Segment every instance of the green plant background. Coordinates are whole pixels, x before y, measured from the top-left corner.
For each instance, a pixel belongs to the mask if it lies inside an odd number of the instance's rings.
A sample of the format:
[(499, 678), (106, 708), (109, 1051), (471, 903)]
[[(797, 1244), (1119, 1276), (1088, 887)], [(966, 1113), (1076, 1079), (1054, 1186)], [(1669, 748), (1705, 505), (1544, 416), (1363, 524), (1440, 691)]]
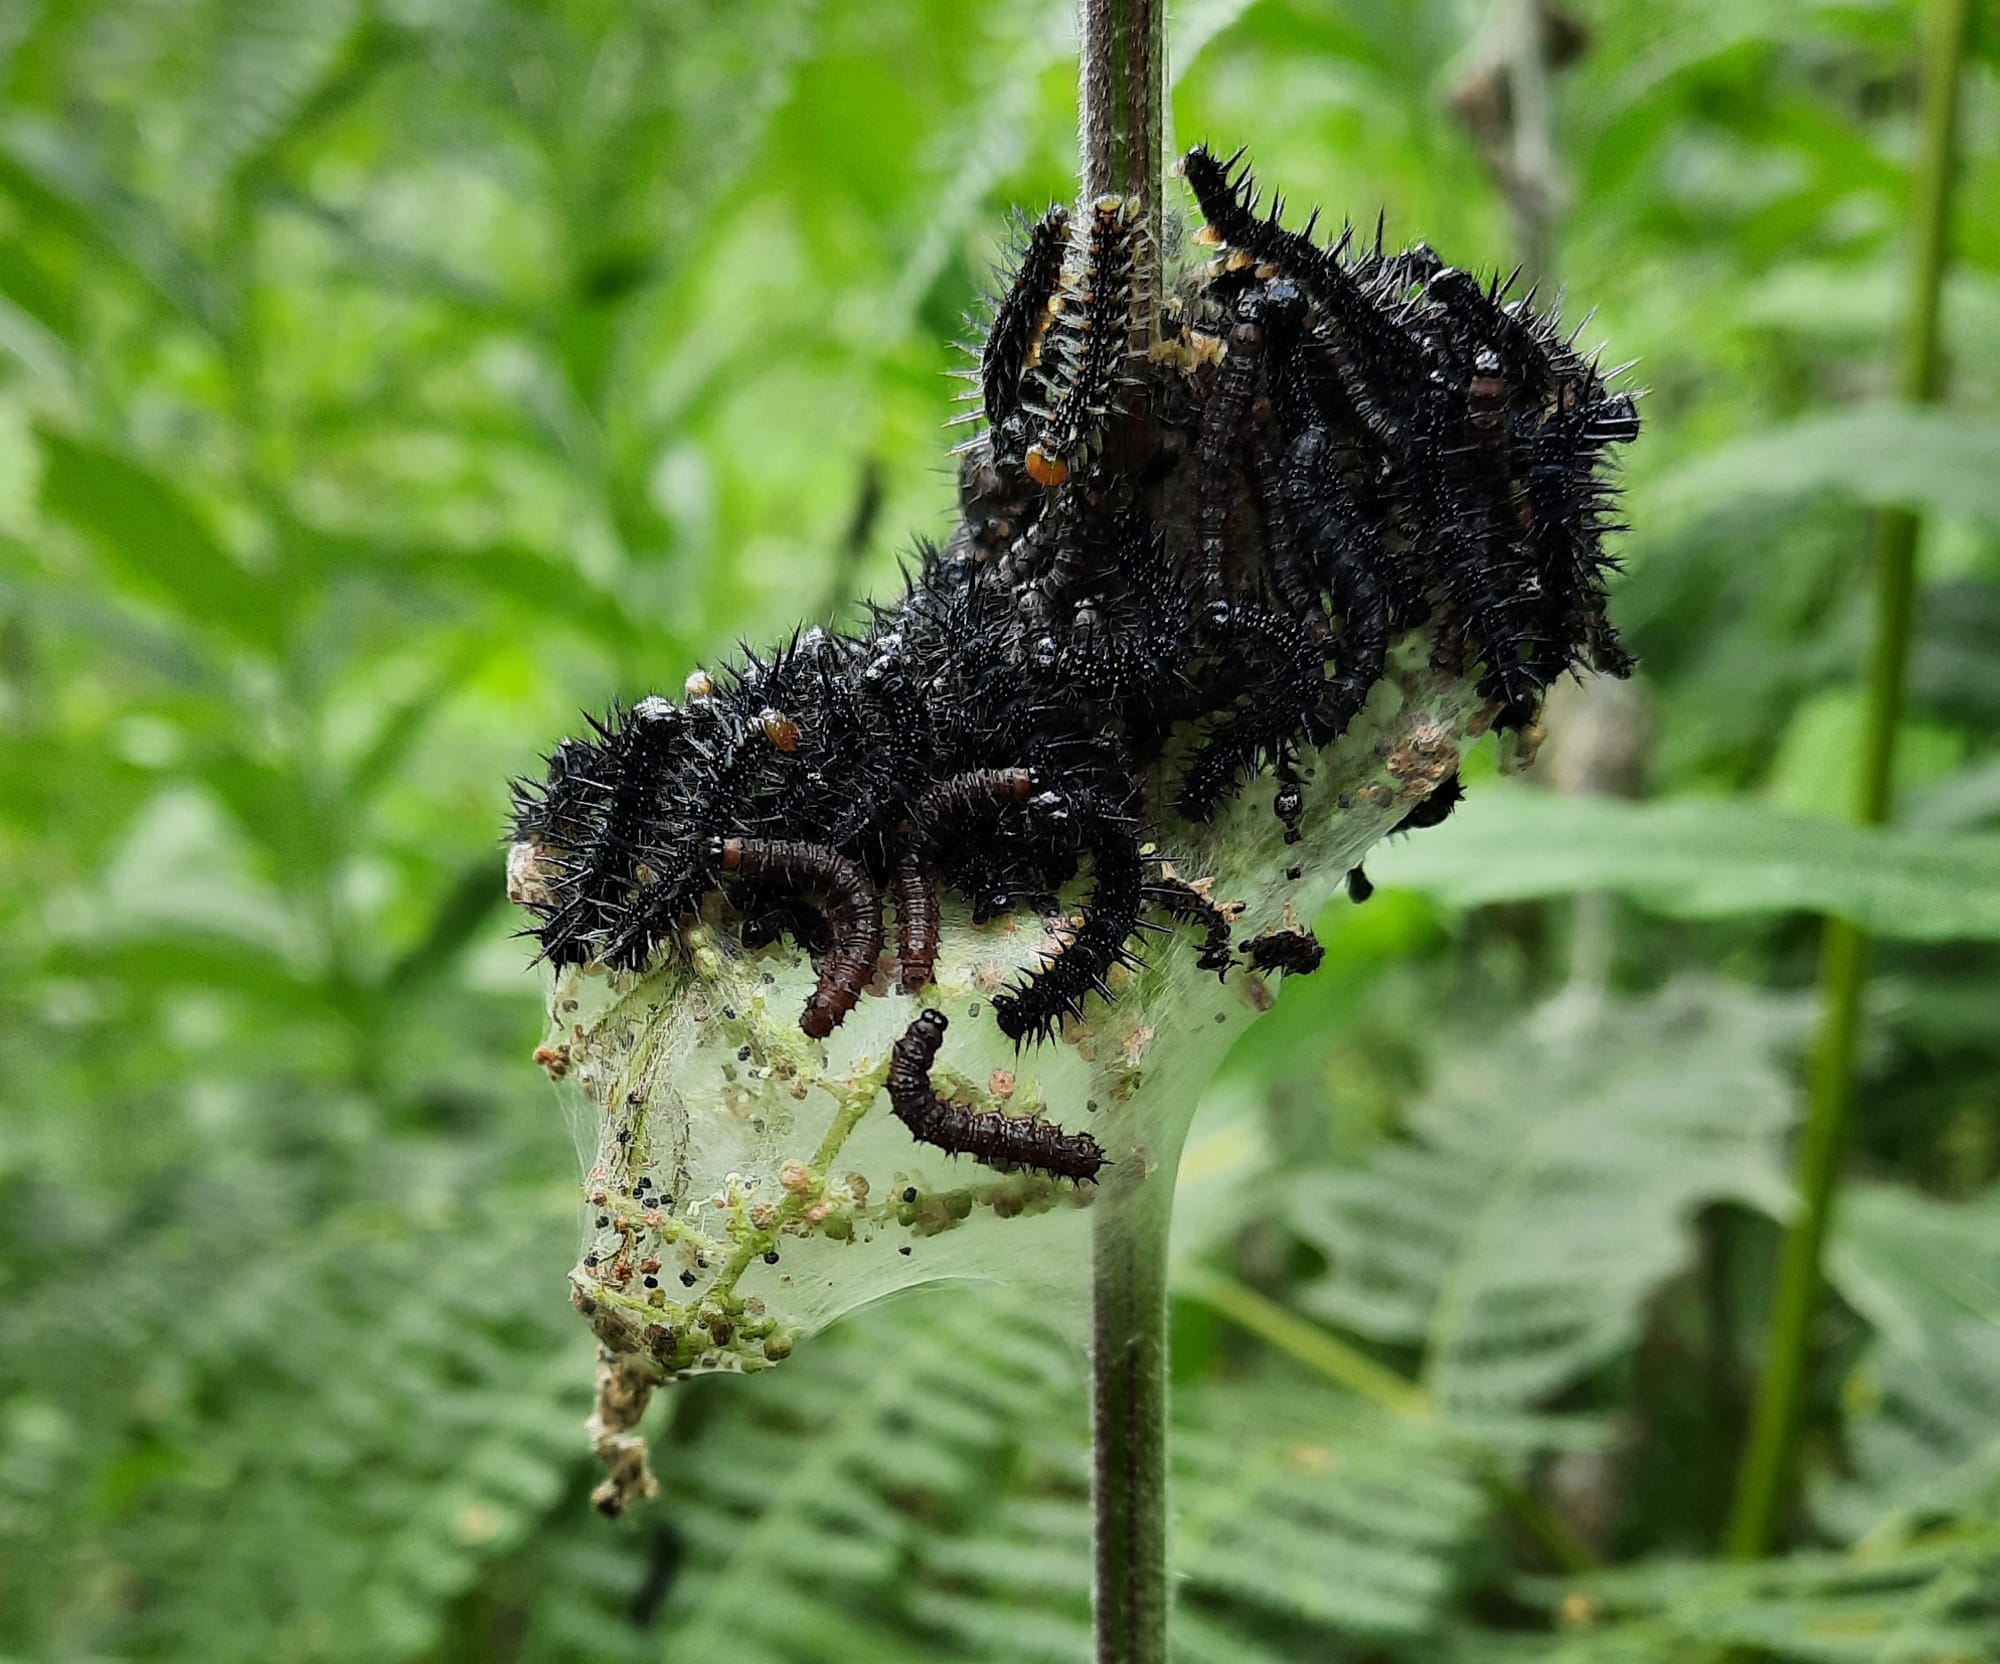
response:
[[(1074, 92), (1066, 0), (12, 0), (0, 34), (0, 1656), (54, 1660), (1082, 1660), (1087, 1650), (1085, 1467), (1075, 1340), (998, 1288), (937, 1291), (864, 1313), (768, 1376), (676, 1391), (657, 1424), (663, 1499), (616, 1528), (586, 1510), (589, 1339), (563, 1299), (576, 1228), (573, 1152), (533, 1048), (539, 999), (500, 892), (502, 784), (592, 707), (891, 587), (910, 536), (947, 526), (943, 374), (1010, 205), (1069, 193)], [(2000, 1060), (2000, 29), (1970, 68), (1945, 413), (1914, 417), (1886, 403), (1914, 132), (1917, 8), (1872, 0), (1589, 0), (1587, 52), (1559, 81), (1560, 273), (1650, 390), (1616, 610), (1639, 654), (1647, 738), (1624, 706), (1571, 713), (1643, 757), (1644, 796), (1629, 804), (1479, 781), (1457, 822), (1382, 854), (1376, 901), (1323, 918), (1328, 963), (1251, 1032), (1196, 1126), (1176, 1265), (1176, 1541), (1185, 1660), (1685, 1661), (1739, 1648), (1796, 1661), (1984, 1661), (2000, 1655)], [(1473, 4), (1188, 0), (1176, 20), (1178, 135), (1253, 151), (1285, 189), (1485, 268), (1513, 265), (1509, 216), (1449, 99), (1484, 13)], [(1717, 1560), (1787, 1183), (1817, 933), (1814, 908), (1884, 932), (1806, 1428), (1804, 1496), (1771, 1563)], [(1888, 502), (1930, 513), (1897, 822), (1878, 834), (1842, 827), (1857, 739), (1870, 515)]]

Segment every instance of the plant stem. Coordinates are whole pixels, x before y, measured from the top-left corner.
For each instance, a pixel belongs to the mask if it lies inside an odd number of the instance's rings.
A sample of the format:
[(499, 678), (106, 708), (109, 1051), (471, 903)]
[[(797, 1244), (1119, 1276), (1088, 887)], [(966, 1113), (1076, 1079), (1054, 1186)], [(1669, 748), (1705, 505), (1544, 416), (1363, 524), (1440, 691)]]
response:
[(1150, 1174), (1113, 1175), (1093, 1209), (1092, 1437), (1094, 1528), (1094, 1623), (1096, 1664), (1165, 1664), (1170, 1600), (1166, 1547), (1167, 1507), (1168, 1362), (1166, 1256), (1173, 1201), (1173, 1171), (1164, 1166)]
[[(1079, 134), (1082, 196), (1086, 204), (1103, 195), (1116, 195), (1138, 204), (1145, 231), (1135, 283), (1136, 294), (1157, 300), (1163, 289), (1162, 201), (1164, 108), (1167, 93), (1166, 0), (1079, 0), (1080, 76)], [(1159, 307), (1134, 308), (1149, 346), (1159, 326)]]
[[(1751, 1560), (1766, 1553), (1795, 1465), (1799, 1412), (1822, 1276), (1822, 1257), (1851, 1120), (1856, 1049), (1872, 943), (1866, 933), (1843, 920), (1829, 919), (1824, 930), (1820, 974), (1823, 1021), (1809, 1072), (1807, 1117), (1798, 1153), (1798, 1208), (1783, 1237), (1770, 1331), (1726, 1545), (1733, 1557)], [(1910, 403), (1935, 402), (1941, 381), (1940, 317), (1956, 166), (1961, 71), (1971, 43), (1972, 0), (1934, 0), (1922, 95), (1922, 143), (1913, 178), (1913, 292), (1902, 344), (1898, 391)], [(1915, 561), (1922, 521), (1914, 511), (1891, 509), (1878, 522), (1872, 645), (1868, 665), (1862, 764), (1856, 808), (1862, 823), (1882, 823), (1889, 814), (1897, 733), (1902, 715), (1915, 595)]]
[[(1170, 1599), (1167, 1565), (1167, 1340), (1166, 1255), (1173, 1200), (1175, 1142), (1147, 1171), (1113, 1172), (1093, 1210), (1092, 1382), (1095, 1654), (1098, 1664), (1166, 1664)], [(1135, 293), (1156, 302), (1163, 292), (1162, 143), (1166, 71), (1165, 0), (1079, 0), (1081, 188), (1085, 203), (1112, 194), (1137, 204), (1143, 229)], [(1135, 306), (1135, 347), (1151, 346), (1161, 310), (1156, 303)]]

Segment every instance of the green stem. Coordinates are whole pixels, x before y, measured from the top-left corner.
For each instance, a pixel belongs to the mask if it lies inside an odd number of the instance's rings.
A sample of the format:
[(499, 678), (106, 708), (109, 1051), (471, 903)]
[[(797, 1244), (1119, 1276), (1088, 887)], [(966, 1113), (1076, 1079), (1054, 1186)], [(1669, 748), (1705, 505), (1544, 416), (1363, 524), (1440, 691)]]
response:
[(1281, 1350), (1324, 1377), (1402, 1417), (1424, 1418), (1432, 1407), (1427, 1392), (1315, 1324), (1231, 1278), (1204, 1268), (1189, 1267), (1176, 1274), (1176, 1292), (1203, 1303), (1236, 1325)]
[[(1807, 1118), (1798, 1154), (1798, 1209), (1784, 1234), (1765, 1358), (1726, 1541), (1732, 1556), (1750, 1560), (1767, 1552), (1795, 1463), (1799, 1414), (1822, 1275), (1822, 1260), (1851, 1119), (1857, 1042), (1871, 947), (1867, 934), (1837, 918), (1825, 924), (1820, 971), (1823, 1018), (1809, 1073)], [(1897, 382), (1901, 398), (1912, 403), (1936, 402), (1941, 379), (1940, 316), (1955, 176), (1962, 66), (1969, 52), (1973, 21), (1972, 0), (1934, 0), (1922, 98), (1922, 142), (1913, 180), (1914, 285)], [(1915, 560), (1922, 520), (1913, 511), (1885, 511), (1878, 524), (1872, 645), (1868, 663), (1865, 728), (1856, 815), (1864, 823), (1881, 823), (1889, 816), (1897, 734), (1902, 716), (1915, 593)]]

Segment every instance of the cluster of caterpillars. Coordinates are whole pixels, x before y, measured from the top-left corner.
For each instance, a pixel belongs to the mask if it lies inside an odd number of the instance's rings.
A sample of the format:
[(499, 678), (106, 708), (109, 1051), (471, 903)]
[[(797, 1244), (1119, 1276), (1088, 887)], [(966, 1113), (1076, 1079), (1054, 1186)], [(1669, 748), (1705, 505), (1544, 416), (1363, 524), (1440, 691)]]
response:
[[(1474, 678), (1504, 727), (1531, 721), (1546, 685), (1578, 666), (1620, 675), (1630, 667), (1603, 610), (1614, 493), (1606, 455), (1637, 435), (1636, 407), (1546, 314), (1414, 247), (1397, 253), (1287, 227), (1237, 167), (1197, 148), (1182, 165), (1216, 257), (1161, 297), (1145, 291), (1141, 221), (1117, 198), (1049, 212), (1026, 229), (1014, 275), (976, 352), (975, 438), (960, 448), (961, 523), (945, 547), (923, 546), (903, 595), (850, 634), (806, 629), (773, 653), (690, 678), (684, 699), (645, 698), (556, 747), (545, 780), (516, 788), (515, 836), (533, 850), (535, 934), (549, 960), (637, 968), (677, 942), (680, 923), (720, 893), (752, 946), (786, 935), (816, 956), (820, 980), (799, 1021), (810, 1037), (831, 1034), (876, 974), (893, 909), (895, 962), (905, 992), (929, 985), (938, 953), (940, 892), (962, 896), (977, 920), (1024, 906), (1051, 909), (1083, 868), (1090, 875), (1079, 924), (1060, 949), (991, 1002), (996, 1023), (1018, 1043), (1045, 1039), (1107, 985), (1142, 930), (1194, 925), (1200, 965), (1224, 975), (1236, 960), (1222, 910), (1143, 855), (1145, 836), (1174, 816), (1203, 822), (1250, 779), (1275, 774), (1274, 808), (1293, 837), (1306, 809), (1305, 753), (1336, 741), (1360, 712), (1397, 636), (1423, 626), (1439, 667)], [(927, 1009), (893, 1049), (891, 1108), (918, 1140), (986, 1162), (1093, 1180), (1104, 1156), (1089, 1135), (967, 1111), (937, 1096), (929, 1079), (946, 1020)], [(1252, 969), (1310, 970), (1314, 944), (1273, 937), (1243, 947)], [(1408, 824), (1434, 824), (1458, 797), (1453, 779)]]

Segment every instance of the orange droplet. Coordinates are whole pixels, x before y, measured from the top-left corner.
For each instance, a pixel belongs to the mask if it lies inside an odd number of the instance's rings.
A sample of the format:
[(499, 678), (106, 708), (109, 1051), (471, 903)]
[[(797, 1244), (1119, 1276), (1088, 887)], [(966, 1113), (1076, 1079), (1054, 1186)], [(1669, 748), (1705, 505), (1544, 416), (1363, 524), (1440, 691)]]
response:
[(768, 708), (760, 713), (760, 722), (767, 741), (777, 750), (787, 753), (796, 752), (800, 741), (800, 730), (797, 722), (778, 710)]
[(1030, 446), (1026, 454), (1025, 463), (1028, 474), (1040, 485), (1052, 488), (1063, 483), (1068, 478), (1069, 468), (1067, 461), (1058, 456), (1050, 456), (1037, 447)]

